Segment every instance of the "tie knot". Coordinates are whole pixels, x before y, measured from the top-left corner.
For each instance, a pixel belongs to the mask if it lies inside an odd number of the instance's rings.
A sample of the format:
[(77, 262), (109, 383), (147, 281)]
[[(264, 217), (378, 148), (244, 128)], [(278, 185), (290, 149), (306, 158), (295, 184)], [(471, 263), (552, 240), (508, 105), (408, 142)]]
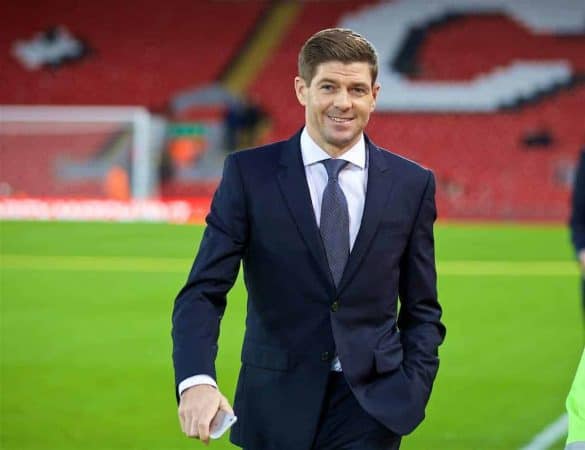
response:
[(325, 168), (327, 172), (328, 176), (330, 180), (337, 180), (339, 172), (348, 164), (348, 161), (341, 159), (327, 159), (322, 161), (321, 161)]

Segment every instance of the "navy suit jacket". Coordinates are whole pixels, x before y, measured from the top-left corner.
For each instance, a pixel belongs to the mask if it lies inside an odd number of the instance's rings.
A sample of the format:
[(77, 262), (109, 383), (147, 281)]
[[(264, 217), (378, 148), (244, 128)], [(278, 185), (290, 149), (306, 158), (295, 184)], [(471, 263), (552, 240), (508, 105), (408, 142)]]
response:
[(585, 249), (585, 149), (583, 149), (577, 167), (572, 197), (572, 206), (570, 222), (572, 242), (577, 253), (581, 250)]
[(233, 407), (239, 418), (231, 433), (231, 442), (249, 449), (308, 450), (315, 434), (333, 356), (338, 353), (348, 384), (364, 409), (391, 430), (401, 435), (411, 432), (422, 420), (439, 363), (437, 350), (445, 335), (436, 289), (433, 226), (436, 216), (433, 173), (408, 160), (381, 149), (366, 139), (368, 155), (368, 184), (361, 226), (338, 289), (334, 285), (313, 211), (300, 150), (300, 132), (289, 140), (233, 154), (226, 159), (223, 177), (212, 202), (203, 238), (187, 282), (176, 299), (173, 315), (174, 363), (177, 383), (194, 374), (216, 375), (214, 366), (220, 322), (226, 305), (226, 294), (233, 285), (242, 260), (247, 294), (246, 330), (241, 354), (242, 364)]

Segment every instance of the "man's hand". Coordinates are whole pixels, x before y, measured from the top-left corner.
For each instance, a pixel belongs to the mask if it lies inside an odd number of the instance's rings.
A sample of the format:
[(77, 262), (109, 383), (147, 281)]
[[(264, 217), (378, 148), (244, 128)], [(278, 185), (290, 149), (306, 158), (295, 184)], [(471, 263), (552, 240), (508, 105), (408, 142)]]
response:
[(187, 389), (181, 394), (180, 404), (178, 410), (179, 418), (182, 430), (188, 437), (199, 439), (207, 445), (209, 442), (210, 428), (210, 424), (217, 412), (221, 409), (233, 414), (233, 410), (224, 396), (215, 387), (203, 384), (194, 386)]
[(585, 249), (583, 249), (579, 251), (578, 256), (582, 273), (585, 277)]

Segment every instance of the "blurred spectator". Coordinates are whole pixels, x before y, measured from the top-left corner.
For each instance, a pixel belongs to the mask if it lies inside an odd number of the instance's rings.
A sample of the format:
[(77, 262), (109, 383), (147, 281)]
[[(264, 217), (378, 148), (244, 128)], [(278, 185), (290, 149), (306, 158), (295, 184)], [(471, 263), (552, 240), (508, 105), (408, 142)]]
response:
[(224, 118), (225, 132), (226, 134), (225, 143), (227, 151), (230, 152), (239, 149), (252, 147), (258, 144), (258, 136), (261, 125), (266, 115), (259, 105), (253, 101), (239, 100), (228, 102), (226, 106), (226, 113)]
[(580, 266), (582, 275), (582, 295), (583, 309), (585, 313), (585, 147), (581, 154), (580, 160), (577, 166), (572, 199), (572, 209), (570, 223), (572, 240)]
[(130, 182), (128, 173), (122, 166), (114, 165), (108, 172), (106, 176), (104, 188), (106, 196), (112, 199), (125, 201), (129, 200), (131, 195), (130, 188)]
[(253, 101), (249, 101), (244, 108), (242, 135), (240, 137), (240, 148), (247, 148), (252, 147), (258, 144), (258, 140), (259, 128), (266, 116), (266, 115), (260, 106)]
[(225, 142), (226, 150), (229, 152), (233, 151), (239, 147), (239, 134), (244, 125), (244, 120), (245, 106), (240, 100), (236, 100), (227, 102), (224, 120), (225, 130)]

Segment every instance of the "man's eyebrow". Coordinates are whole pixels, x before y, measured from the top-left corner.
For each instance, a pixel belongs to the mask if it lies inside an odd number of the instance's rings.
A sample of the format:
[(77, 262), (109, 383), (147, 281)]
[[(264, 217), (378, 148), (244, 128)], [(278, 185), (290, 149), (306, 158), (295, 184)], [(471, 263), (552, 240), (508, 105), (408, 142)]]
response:
[(332, 79), (326, 78), (322, 78), (324, 79), (317, 80), (317, 84), (327, 83), (336, 84), (338, 82)]
[[(350, 85), (352, 87), (357, 87), (368, 88), (368, 90), (371, 86), (368, 83), (360, 81), (355, 81), (357, 82), (351, 82)], [(336, 85), (340, 83), (336, 80), (328, 78), (322, 78), (324, 79), (317, 80), (316, 83), (320, 85), (321, 84), (328, 83)]]

